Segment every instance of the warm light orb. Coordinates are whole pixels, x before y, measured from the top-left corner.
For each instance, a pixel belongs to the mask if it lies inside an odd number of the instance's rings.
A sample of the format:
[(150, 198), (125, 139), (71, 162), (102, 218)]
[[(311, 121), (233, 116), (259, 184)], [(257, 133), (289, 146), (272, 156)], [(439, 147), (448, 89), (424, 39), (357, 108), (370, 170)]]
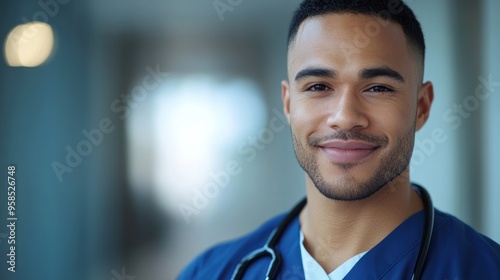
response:
[(52, 52), (54, 44), (54, 37), (52, 29), (48, 24), (41, 22), (32, 22), (30, 23), (22, 24), (15, 27), (8, 35), (4, 45), (6, 62), (9, 66), (18, 67), (35, 67), (40, 65), (46, 61)]

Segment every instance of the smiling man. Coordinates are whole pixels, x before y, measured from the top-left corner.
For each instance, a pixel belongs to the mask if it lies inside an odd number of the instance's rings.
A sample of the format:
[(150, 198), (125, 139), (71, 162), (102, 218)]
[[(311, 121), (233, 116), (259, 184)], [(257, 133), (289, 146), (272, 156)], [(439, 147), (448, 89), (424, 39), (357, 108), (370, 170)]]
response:
[(247, 236), (212, 248), (194, 260), (178, 278), (184, 279), (289, 279), (500, 279), (500, 246), (450, 215), (434, 209), (426, 190), (409, 182), (409, 167), (416, 131), (423, 127), (428, 119), (434, 96), (432, 83), (423, 81), (425, 45), (421, 28), (412, 11), (401, 1), (306, 0), (299, 7), (290, 26), (288, 46), (288, 81), (282, 82), (282, 96), (285, 114), (289, 120), (296, 157), (306, 174), (307, 202), (303, 201), (288, 214), (278, 216)]

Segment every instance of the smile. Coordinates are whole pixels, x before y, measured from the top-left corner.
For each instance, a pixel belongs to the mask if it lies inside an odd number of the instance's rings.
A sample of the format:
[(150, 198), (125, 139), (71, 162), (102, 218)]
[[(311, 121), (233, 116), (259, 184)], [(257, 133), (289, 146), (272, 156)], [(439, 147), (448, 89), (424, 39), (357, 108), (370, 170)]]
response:
[(370, 156), (379, 146), (371, 143), (355, 141), (330, 141), (332, 142), (323, 143), (318, 145), (324, 152), (330, 161), (337, 163), (353, 163), (358, 162)]

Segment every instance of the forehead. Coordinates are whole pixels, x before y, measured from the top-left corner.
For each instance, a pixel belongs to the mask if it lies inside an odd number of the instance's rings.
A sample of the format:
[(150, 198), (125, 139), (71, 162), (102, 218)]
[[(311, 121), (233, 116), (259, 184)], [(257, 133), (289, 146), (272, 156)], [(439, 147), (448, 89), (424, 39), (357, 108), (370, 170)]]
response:
[(333, 68), (341, 73), (345, 71), (358, 71), (363, 68), (386, 66), (397, 70), (407, 76), (415, 76), (417, 72), (417, 65), (415, 59), (415, 54), (411, 51), (402, 28), (399, 24), (390, 21), (386, 21), (372, 16), (347, 13), (340, 14), (330, 14), (312, 17), (305, 20), (299, 28), (294, 40), (290, 45), (288, 55), (288, 67), (290, 76), (304, 68), (311, 67), (326, 67)]

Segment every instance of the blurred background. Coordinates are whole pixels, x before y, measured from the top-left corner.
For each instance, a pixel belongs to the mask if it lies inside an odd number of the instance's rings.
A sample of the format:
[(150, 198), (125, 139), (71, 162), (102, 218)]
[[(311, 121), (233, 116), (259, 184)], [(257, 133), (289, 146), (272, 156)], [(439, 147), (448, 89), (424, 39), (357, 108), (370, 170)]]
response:
[[(280, 81), (286, 78), (286, 35), (289, 21), (300, 0), (146, 0), (90, 0), (2, 1), (0, 5), (0, 31), (3, 59), (0, 63), (0, 155), (3, 178), (0, 193), (0, 279), (7, 279), (157, 279), (173, 279), (194, 256), (217, 242), (237, 237), (255, 228), (265, 220), (288, 209), (305, 195), (304, 176), (294, 157), (288, 126), (281, 112)], [(427, 186), (437, 207), (459, 217), (481, 232), (500, 243), (500, 146), (500, 95), (500, 17), (500, 2), (492, 0), (466, 1), (440, 0), (407, 1), (421, 22), (427, 42), (426, 79), (435, 82), (435, 100), (430, 120), (423, 130), (419, 131), (411, 166), (412, 180)], [(10, 164), (16, 166), (16, 273), (7, 272), (7, 168)]]

